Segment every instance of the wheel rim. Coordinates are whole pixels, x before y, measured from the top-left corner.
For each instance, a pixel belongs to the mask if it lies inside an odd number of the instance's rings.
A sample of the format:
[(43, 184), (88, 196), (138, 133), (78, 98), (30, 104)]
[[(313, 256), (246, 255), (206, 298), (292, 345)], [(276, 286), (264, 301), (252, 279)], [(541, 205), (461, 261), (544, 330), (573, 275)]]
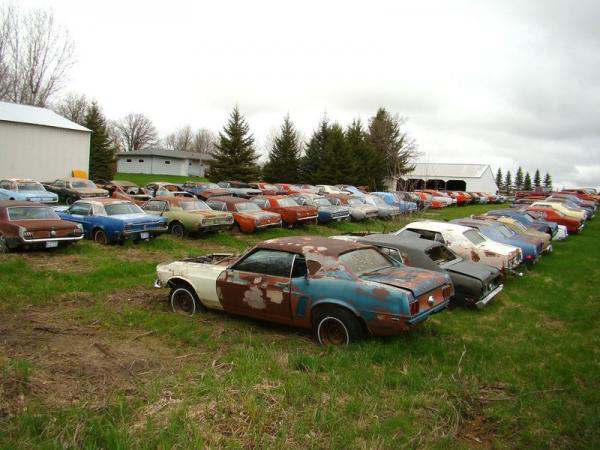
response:
[(99, 243), (100, 244), (106, 244), (106, 236), (104, 232), (100, 230), (97, 230), (95, 234), (95, 242)]
[(344, 345), (348, 344), (349, 338), (347, 329), (339, 319), (332, 317), (326, 317), (319, 323), (319, 338), (322, 345)]
[(73, 204), (74, 202), (72, 198), (71, 197), (67, 197), (65, 200), (66, 204), (69, 205)]
[(195, 302), (193, 296), (185, 289), (178, 289), (173, 293), (171, 302), (173, 311), (179, 314), (189, 316), (195, 314)]
[(172, 227), (172, 234), (178, 237), (183, 237), (184, 231), (182, 226), (178, 224), (177, 224)]

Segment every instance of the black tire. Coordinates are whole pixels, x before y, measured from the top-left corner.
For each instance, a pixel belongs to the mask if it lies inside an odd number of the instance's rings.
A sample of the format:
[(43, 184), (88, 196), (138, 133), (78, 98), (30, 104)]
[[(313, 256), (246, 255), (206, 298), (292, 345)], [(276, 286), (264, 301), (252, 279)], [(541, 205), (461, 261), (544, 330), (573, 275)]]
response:
[(75, 201), (76, 200), (72, 197), (68, 196), (65, 199), (65, 203), (68, 205), (72, 205)]
[(192, 316), (197, 312), (204, 312), (206, 309), (199, 299), (193, 288), (188, 284), (184, 282), (180, 282), (175, 284), (171, 287), (171, 291), (169, 295), (169, 301), (173, 312), (187, 316)]
[(0, 236), (0, 254), (10, 253), (10, 249), (7, 242), (5, 237), (1, 235)]
[(313, 314), (312, 324), (316, 339), (322, 346), (334, 346), (347, 345), (352, 342), (360, 341), (363, 337), (363, 330), (359, 319), (350, 311), (342, 307), (333, 306), (329, 306), (318, 307)]
[(185, 227), (179, 222), (174, 222), (170, 225), (169, 230), (170, 228), (170, 233), (175, 236), (181, 238), (185, 237), (186, 233)]
[(100, 229), (96, 229), (93, 233), (93, 239), (96, 243), (104, 245), (108, 245), (108, 239), (105, 232), (104, 231)]

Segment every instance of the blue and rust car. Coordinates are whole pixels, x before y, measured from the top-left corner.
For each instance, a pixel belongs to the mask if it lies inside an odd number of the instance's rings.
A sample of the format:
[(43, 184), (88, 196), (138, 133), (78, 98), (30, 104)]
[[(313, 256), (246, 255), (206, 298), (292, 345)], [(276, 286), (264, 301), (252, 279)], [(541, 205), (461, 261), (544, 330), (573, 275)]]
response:
[(185, 259), (158, 265), (155, 286), (170, 288), (169, 300), (174, 311), (188, 315), (207, 309), (216, 309), (264, 320), (313, 330), (319, 343), (326, 345), (342, 345), (359, 340), (367, 333), (375, 335), (398, 335), (446, 308), (454, 290), (449, 275), (421, 269), (407, 267), (385, 255), (374, 246), (320, 237), (297, 236), (263, 241), (241, 257), (216, 254)]
[(323, 196), (312, 194), (294, 194), (289, 196), (294, 199), (300, 206), (314, 206), (317, 210), (318, 218), (317, 216), (318, 223), (328, 223), (334, 221), (350, 220), (350, 209), (342, 205), (335, 205), (327, 198)]
[(141, 240), (148, 240), (168, 231), (167, 219), (147, 214), (137, 205), (129, 201), (109, 198), (110, 199), (101, 199), (79, 200), (66, 209), (56, 208), (59, 216), (63, 219), (82, 224), (86, 237), (102, 244), (118, 243), (130, 240), (136, 241)]

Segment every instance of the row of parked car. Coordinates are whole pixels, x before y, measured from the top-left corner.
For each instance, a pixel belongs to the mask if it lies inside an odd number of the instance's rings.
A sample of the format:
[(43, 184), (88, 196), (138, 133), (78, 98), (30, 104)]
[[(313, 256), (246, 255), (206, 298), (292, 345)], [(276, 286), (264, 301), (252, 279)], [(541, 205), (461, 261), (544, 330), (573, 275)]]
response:
[[(411, 328), (447, 308), (451, 301), (482, 308), (503, 291), (503, 278), (511, 274), (522, 275), (519, 266), (535, 264), (544, 254), (552, 252), (552, 239), (566, 239), (569, 234), (565, 226), (549, 220), (540, 209), (511, 208), (492, 210), (480, 216), (463, 218), (450, 221), (415, 221), (390, 234), (351, 233), (329, 238), (310, 236), (288, 237), (263, 241), (242, 255), (215, 254), (158, 264), (155, 288), (169, 288), (169, 301), (174, 312), (189, 315), (208, 309), (214, 309), (312, 330), (322, 345), (343, 345), (359, 340), (366, 335), (395, 335)], [(597, 204), (593, 204), (591, 215), (582, 220), (594, 218)], [(572, 231), (577, 234), (583, 227), (583, 223)]]

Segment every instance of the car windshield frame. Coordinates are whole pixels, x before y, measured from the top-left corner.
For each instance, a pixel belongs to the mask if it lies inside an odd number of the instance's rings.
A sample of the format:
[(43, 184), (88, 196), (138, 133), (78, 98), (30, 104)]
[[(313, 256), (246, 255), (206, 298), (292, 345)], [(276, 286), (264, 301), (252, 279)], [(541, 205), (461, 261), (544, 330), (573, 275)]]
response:
[(88, 180), (78, 180), (74, 181), (70, 181), (70, 187), (73, 189), (97, 189), (97, 186), (92, 182)]
[[(17, 191), (22, 192), (41, 191), (45, 191), (45, 189), (41, 183), (34, 181), (28, 181), (26, 182), (18, 182), (16, 183), (16, 187)], [(31, 189), (22, 189), (23, 186), (32, 186), (35, 188)]]
[(187, 212), (200, 211), (215, 211), (207, 205), (204, 201), (195, 199), (196, 200), (184, 201), (180, 202), (179, 205), (182, 210)]
[[(358, 276), (361, 276), (377, 272), (394, 266), (392, 261), (375, 248), (370, 247), (368, 248), (361, 248), (352, 250), (339, 255), (338, 259), (348, 271)], [(366, 253), (370, 253), (370, 255), (366, 255), (372, 257), (372, 261), (369, 261), (364, 255)], [(380, 262), (385, 262), (385, 264), (377, 264), (375, 259), (379, 259)]]
[[(240, 202), (235, 204), (235, 209), (236, 211), (241, 213), (250, 212), (262, 211), (262, 210), (259, 205), (253, 202), (248, 201), (250, 202)], [(248, 207), (249, 205), (251, 209), (244, 209)]]
[[(278, 206), (283, 207), (289, 207), (300, 206), (296, 201), (291, 198), (285, 197), (286, 198), (281, 198), (277, 200)], [(291, 204), (288, 203), (292, 202), (291, 203)]]
[(107, 216), (123, 215), (132, 214), (146, 214), (138, 205), (130, 202), (119, 202), (117, 203), (104, 204), (104, 210)]
[[(7, 208), (7, 217), (9, 221), (34, 220), (61, 220), (60, 217), (52, 208), (43, 206), (11, 206)], [(13, 213), (20, 210), (21, 210), (24, 214), (25, 210), (32, 211), (32, 210), (43, 211), (46, 213), (46, 217), (13, 217)]]

